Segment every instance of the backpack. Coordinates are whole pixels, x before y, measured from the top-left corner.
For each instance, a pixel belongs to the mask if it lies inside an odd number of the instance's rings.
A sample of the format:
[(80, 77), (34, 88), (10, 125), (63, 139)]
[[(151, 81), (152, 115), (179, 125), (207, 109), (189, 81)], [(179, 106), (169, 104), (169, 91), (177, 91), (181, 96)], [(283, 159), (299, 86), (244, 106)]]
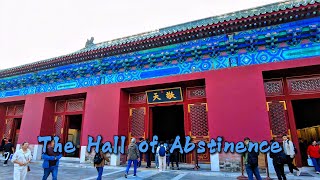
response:
[(287, 158), (285, 153), (283, 152), (279, 152), (277, 155), (276, 159), (276, 163), (279, 164), (287, 164)]
[[(295, 155), (296, 153), (297, 155), (298, 151), (293, 142), (292, 142), (294, 149)], [(289, 146), (289, 139), (287, 142)]]
[(252, 151), (253, 152), (248, 152), (248, 160), (247, 158), (248, 164), (252, 167), (257, 167), (258, 165), (258, 154), (256, 152)]
[(166, 148), (164, 146), (160, 146), (159, 152), (159, 156), (164, 157), (166, 154)]
[(98, 153), (96, 153), (93, 160), (94, 164), (100, 164), (103, 160), (103, 159), (100, 154), (100, 152)]

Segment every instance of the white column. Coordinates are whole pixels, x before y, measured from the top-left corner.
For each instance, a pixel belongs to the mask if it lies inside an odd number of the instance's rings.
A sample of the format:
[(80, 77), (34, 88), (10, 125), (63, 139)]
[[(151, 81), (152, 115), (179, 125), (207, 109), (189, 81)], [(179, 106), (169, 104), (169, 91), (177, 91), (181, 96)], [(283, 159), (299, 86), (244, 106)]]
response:
[(268, 165), (269, 173), (275, 173), (275, 172), (273, 165), (273, 161), (271, 157), (270, 159), (270, 153), (267, 154), (267, 159)]
[(120, 164), (120, 145), (118, 148), (118, 154), (111, 154), (110, 157), (110, 165), (113, 166), (119, 166)]
[(86, 157), (87, 146), (81, 146), (80, 155), (80, 163), (85, 163), (85, 157), (86, 159), (85, 155)]
[(220, 171), (219, 162), (219, 153), (214, 153), (216, 154), (210, 154), (210, 161), (211, 167), (211, 171)]
[(43, 145), (34, 145), (33, 152), (32, 151), (33, 156), (33, 160), (41, 160), (42, 152)]

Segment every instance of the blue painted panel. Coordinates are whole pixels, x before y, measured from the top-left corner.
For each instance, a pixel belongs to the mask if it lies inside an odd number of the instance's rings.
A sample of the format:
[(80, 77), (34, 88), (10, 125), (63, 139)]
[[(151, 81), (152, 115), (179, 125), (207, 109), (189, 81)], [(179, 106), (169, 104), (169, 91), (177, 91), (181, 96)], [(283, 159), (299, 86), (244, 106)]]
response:
[(173, 68), (161, 69), (157, 70), (142, 72), (140, 75), (140, 76), (142, 79), (158, 77), (173, 75), (179, 74), (180, 73), (180, 69), (179, 67), (175, 67)]

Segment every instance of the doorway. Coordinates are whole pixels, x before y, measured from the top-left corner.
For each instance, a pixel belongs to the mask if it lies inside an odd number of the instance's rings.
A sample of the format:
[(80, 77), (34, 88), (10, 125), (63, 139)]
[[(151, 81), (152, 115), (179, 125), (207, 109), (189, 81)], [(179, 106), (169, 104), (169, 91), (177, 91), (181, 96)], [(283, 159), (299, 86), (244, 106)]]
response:
[(12, 142), (15, 147), (17, 144), (20, 132), (20, 130), (22, 118), (14, 118), (13, 128), (13, 132), (12, 139), (13, 142)]
[(319, 141), (320, 139), (320, 99), (305, 99), (303, 100), (293, 100), (292, 103), (294, 113), (297, 132), (299, 140), (300, 152), (302, 158), (302, 162), (305, 167), (307, 164), (307, 155), (306, 153), (308, 145), (314, 140)]
[(82, 121), (82, 116), (81, 114), (79, 115), (68, 115), (66, 116), (67, 124), (66, 122), (67, 129), (66, 127), (67, 132), (66, 136), (66, 142), (72, 142), (76, 148), (76, 151), (72, 153), (66, 154), (65, 153), (65, 157), (80, 157), (80, 147), (81, 149), (80, 142), (81, 135)]
[[(183, 105), (174, 105), (170, 106), (161, 106), (153, 107), (151, 108), (152, 112), (152, 134), (158, 136), (158, 141), (160, 142), (161, 141), (166, 142), (171, 140), (175, 140), (176, 136), (180, 135), (180, 141), (182, 146), (184, 146), (185, 142), (184, 117), (184, 112)], [(186, 159), (185, 154), (180, 154), (179, 161), (182, 162), (186, 162)]]

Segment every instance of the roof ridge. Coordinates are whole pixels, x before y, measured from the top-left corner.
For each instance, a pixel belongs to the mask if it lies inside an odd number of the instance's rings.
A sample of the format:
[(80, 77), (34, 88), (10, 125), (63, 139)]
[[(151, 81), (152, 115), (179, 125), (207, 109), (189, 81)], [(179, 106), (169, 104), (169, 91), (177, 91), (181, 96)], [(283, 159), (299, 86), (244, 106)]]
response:
[(132, 42), (146, 39), (154, 37), (191, 29), (198, 27), (215, 24), (221, 22), (250, 17), (252, 16), (269, 13), (275, 11), (284, 10), (288, 8), (298, 7), (301, 5), (313, 4), (320, 1), (320, 0), (281, 0), (281, 1), (269, 4), (259, 6), (241, 10), (236, 11), (214, 16), (196, 20), (179, 24), (158, 29), (118, 38), (110, 40), (97, 43), (92, 46), (85, 48), (83, 48), (77, 51), (47, 59), (25, 64), (13, 67), (0, 70), (0, 72), (8, 71), (45, 62), (48, 62), (57, 58), (63, 57), (89, 51), (92, 50), (96, 50), (100, 48), (104, 48), (112, 46), (119, 45)]

